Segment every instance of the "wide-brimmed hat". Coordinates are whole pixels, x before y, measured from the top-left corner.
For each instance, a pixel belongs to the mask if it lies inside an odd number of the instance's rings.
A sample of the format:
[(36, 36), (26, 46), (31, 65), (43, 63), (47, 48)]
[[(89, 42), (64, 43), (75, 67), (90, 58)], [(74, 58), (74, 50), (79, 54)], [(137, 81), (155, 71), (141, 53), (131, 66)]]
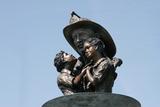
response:
[(114, 42), (111, 36), (105, 28), (98, 24), (88, 19), (84, 18), (82, 18), (79, 16), (74, 12), (72, 12), (71, 15), (69, 26), (68, 24), (63, 30), (64, 35), (69, 44), (73, 47), (74, 51), (75, 50), (81, 55), (78, 51), (76, 47), (75, 46), (74, 42), (72, 38), (72, 32), (78, 28), (82, 28), (86, 27), (91, 29), (96, 33), (98, 33), (98, 35), (101, 35), (97, 37), (100, 39), (104, 42), (105, 46), (105, 50), (108, 57), (112, 58), (116, 53), (116, 47)]

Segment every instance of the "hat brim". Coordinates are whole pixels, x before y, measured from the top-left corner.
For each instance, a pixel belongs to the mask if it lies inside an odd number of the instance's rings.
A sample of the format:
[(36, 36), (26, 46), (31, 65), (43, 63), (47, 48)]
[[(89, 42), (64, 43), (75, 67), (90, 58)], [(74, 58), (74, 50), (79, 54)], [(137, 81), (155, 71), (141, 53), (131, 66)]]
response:
[(100, 25), (92, 21), (86, 20), (81, 20), (83, 21), (79, 21), (75, 23), (69, 25), (64, 28), (63, 31), (65, 37), (68, 42), (72, 47), (75, 50), (81, 55), (78, 51), (74, 44), (72, 37), (72, 33), (75, 29), (85, 27), (91, 28), (92, 30), (100, 35), (98, 38), (102, 40), (104, 42), (105, 46), (105, 52), (106, 52), (108, 57), (112, 58), (116, 53), (116, 47), (114, 42), (111, 36), (105, 28), (104, 28)]

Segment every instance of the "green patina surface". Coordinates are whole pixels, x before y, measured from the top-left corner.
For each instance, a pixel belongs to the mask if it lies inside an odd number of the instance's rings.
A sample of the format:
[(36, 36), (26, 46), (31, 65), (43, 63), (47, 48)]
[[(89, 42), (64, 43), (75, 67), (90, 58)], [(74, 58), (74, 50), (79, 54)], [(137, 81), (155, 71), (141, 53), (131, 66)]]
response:
[(66, 96), (59, 97), (49, 101), (45, 103), (42, 107), (141, 107), (140, 103), (135, 99), (130, 97), (118, 94), (104, 93), (79, 93), (77, 94)]

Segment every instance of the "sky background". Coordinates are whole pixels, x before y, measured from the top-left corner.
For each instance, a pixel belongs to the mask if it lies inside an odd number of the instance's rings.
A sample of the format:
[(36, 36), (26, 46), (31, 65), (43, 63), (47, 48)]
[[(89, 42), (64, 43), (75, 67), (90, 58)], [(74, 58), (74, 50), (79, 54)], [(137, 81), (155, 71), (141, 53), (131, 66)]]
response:
[(78, 55), (66, 41), (63, 35), (63, 29), (69, 22), (70, 14), (73, 10), (82, 17), (85, 17), (94, 21), (100, 24), (108, 30), (116, 44), (117, 48), (116, 58), (117, 56), (123, 60), (123, 65), (117, 69), (118, 77), (113, 88), (113, 93), (123, 94), (137, 99), (141, 103), (142, 107), (156, 107), (160, 106), (159, 102), (160, 96), (160, 57), (159, 59), (160, 51), (160, 0), (85, 0), (1, 0), (0, 3), (0, 107), (39, 107), (47, 101), (62, 95), (61, 91), (58, 89), (56, 81), (58, 73), (53, 65), (53, 58), (61, 49), (78, 57)]

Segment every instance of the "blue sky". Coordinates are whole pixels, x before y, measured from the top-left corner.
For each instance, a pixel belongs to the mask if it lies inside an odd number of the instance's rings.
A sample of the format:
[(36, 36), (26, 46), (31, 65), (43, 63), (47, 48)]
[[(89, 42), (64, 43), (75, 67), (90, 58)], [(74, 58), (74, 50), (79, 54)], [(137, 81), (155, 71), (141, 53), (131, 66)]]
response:
[(159, 56), (160, 52), (159, 48), (160, 44), (160, 4), (160, 0), (118, 0), (120, 1), (112, 0), (78, 0), (80, 1), (72, 0), (1, 0), (0, 3), (0, 71), (0, 86), (1, 84), (0, 93), (0, 107), (39, 107), (47, 101), (62, 95), (56, 84), (56, 79), (58, 74), (53, 64), (53, 59), (56, 53), (63, 50), (78, 57), (78, 54), (72, 49), (64, 38), (62, 30), (69, 22), (70, 14), (73, 10), (83, 17), (86, 17), (102, 25), (108, 30), (115, 42), (117, 47), (117, 52), (116, 56), (123, 59), (123, 65), (117, 69), (118, 77), (113, 88), (113, 93), (127, 95), (136, 99), (140, 102), (143, 107), (156, 107), (160, 106), (158, 102), (160, 98), (160, 84), (159, 86), (160, 78), (159, 79), (160, 71), (160, 60)]

